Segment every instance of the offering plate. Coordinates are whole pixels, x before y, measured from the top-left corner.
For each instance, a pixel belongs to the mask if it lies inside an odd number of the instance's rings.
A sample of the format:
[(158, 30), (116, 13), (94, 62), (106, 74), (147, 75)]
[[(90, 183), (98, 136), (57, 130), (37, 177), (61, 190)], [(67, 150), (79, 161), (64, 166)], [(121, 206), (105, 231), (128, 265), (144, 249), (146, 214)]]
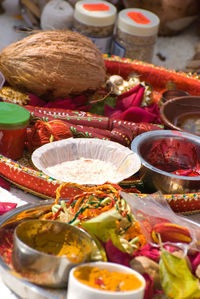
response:
[[(104, 59), (107, 72), (110, 75), (114, 75), (118, 74), (126, 80), (131, 73), (139, 75), (141, 81), (144, 81), (153, 87), (154, 95), (154, 101), (158, 103), (161, 99), (164, 92), (172, 87), (176, 89), (185, 91), (192, 96), (198, 96), (200, 93), (200, 82), (199, 77), (195, 74), (189, 74), (181, 72), (177, 72), (173, 70), (169, 70), (163, 67), (160, 67), (140, 61), (132, 60), (128, 58), (121, 58), (116, 56), (104, 55)], [(36, 170), (29, 160), (24, 157), (20, 160), (15, 161), (8, 158), (6, 156), (0, 155), (0, 175), (7, 180), (23, 190), (45, 199), (51, 199), (56, 197), (56, 191), (62, 182), (46, 175), (41, 171)], [(200, 209), (200, 192), (189, 192), (191, 193), (177, 194), (164, 194), (164, 196), (171, 207), (176, 213), (188, 214), (199, 213)], [(67, 198), (81, 193), (84, 190), (79, 186), (74, 186), (73, 184), (69, 185), (62, 189), (62, 197)], [(136, 182), (141, 182), (140, 178), (134, 177), (123, 181), (121, 185), (125, 186), (128, 188)], [(58, 117), (59, 114), (54, 107), (48, 114)], [(143, 197), (147, 196), (147, 192), (145, 189), (140, 196)], [(40, 111), (44, 114), (46, 114), (45, 108), (39, 107)], [(8, 99), (12, 102), (15, 102), (15, 99)], [(67, 117), (67, 112), (65, 116)]]

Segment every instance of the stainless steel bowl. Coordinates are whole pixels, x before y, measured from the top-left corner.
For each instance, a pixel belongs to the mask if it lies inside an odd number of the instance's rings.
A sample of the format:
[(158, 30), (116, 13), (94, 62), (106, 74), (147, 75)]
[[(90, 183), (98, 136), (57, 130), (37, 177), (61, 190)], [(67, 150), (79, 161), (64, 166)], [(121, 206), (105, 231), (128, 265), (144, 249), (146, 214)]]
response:
[[(14, 234), (14, 239), (12, 255), (12, 263), (16, 271), (17, 271), (28, 280), (29, 280), (39, 285), (51, 287), (65, 287), (67, 286), (69, 271), (74, 266), (91, 260), (91, 255), (95, 248), (95, 244), (92, 238), (85, 232), (83, 230), (66, 223), (47, 220), (39, 220), (35, 219), (21, 222), (15, 229)], [(70, 248), (70, 253), (68, 249), (68, 248)]]
[(184, 144), (189, 143), (196, 146), (199, 160), (200, 162), (200, 137), (189, 133), (177, 131), (167, 130), (157, 130), (141, 134), (134, 139), (131, 145), (131, 149), (138, 154), (140, 158), (142, 163), (142, 167), (141, 171), (143, 176), (142, 178), (145, 186), (150, 192), (160, 191), (166, 194), (178, 194), (191, 193), (195, 192), (200, 191), (200, 176), (193, 177), (178, 175), (162, 170), (149, 163), (147, 157), (149, 152), (152, 148), (155, 142), (164, 140), (169, 139), (173, 140), (174, 139)]

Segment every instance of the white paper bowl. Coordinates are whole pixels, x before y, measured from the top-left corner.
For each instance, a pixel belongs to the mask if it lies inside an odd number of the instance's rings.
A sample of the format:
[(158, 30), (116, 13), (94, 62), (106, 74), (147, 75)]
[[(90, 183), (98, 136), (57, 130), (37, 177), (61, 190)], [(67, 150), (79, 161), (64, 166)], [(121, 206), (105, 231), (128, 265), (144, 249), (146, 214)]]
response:
[[(105, 140), (86, 138), (68, 138), (70, 139), (61, 140), (46, 144), (35, 150), (32, 155), (32, 161), (35, 166), (44, 173), (60, 181), (67, 182), (75, 183), (85, 185), (96, 185), (103, 184), (108, 181), (111, 183), (118, 183), (126, 178), (130, 177), (134, 174), (139, 170), (141, 166), (141, 162), (139, 156), (128, 148), (119, 144), (115, 142)], [(65, 161), (71, 161), (81, 159), (79, 158), (95, 159), (107, 162), (111, 162), (117, 169), (116, 173), (115, 178), (108, 177), (106, 172), (102, 175), (101, 179), (96, 180), (91, 176), (88, 180), (82, 179), (78, 176), (72, 181), (67, 177), (67, 173), (64, 177), (55, 173), (49, 171), (47, 168), (48, 167), (56, 165)]]
[(93, 262), (89, 263), (83, 264), (83, 266), (87, 265), (88, 266), (97, 267), (101, 269), (106, 269), (110, 271), (111, 272), (117, 272), (133, 274), (139, 279), (142, 283), (141, 287), (135, 290), (129, 291), (120, 292), (106, 291), (93, 288), (84, 284), (77, 280), (74, 276), (74, 272), (77, 267), (74, 267), (74, 268), (70, 270), (68, 285), (67, 299), (118, 299), (143, 299), (144, 295), (146, 282), (142, 275), (137, 272), (134, 270), (125, 266), (113, 263), (105, 262)]

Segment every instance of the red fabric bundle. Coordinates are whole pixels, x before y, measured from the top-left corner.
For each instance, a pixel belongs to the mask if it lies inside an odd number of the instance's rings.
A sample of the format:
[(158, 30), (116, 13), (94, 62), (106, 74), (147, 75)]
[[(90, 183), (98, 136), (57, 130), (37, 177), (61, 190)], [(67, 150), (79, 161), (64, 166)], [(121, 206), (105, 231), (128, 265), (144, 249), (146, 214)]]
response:
[[(31, 107), (32, 106), (26, 106), (26, 109), (30, 112), (31, 116), (31, 121), (33, 125), (39, 118), (41, 121), (50, 122), (56, 119), (62, 121), (65, 125), (72, 133), (73, 137), (78, 137), (95, 138), (111, 140), (117, 142), (126, 146), (130, 146), (131, 142), (135, 136), (147, 131), (163, 129), (163, 126), (154, 124), (146, 123), (136, 123), (113, 119), (107, 117), (95, 115), (87, 112), (70, 110), (63, 109)], [(28, 143), (32, 144), (31, 143), (32, 135), (36, 135), (35, 130), (39, 129), (38, 124), (35, 129), (32, 128), (28, 133)], [(29, 146), (29, 150), (32, 151), (34, 146)], [(48, 134), (47, 138), (49, 143), (50, 142)], [(39, 142), (37, 142), (36, 146), (39, 146)]]
[(52, 120), (48, 122), (40, 121), (42, 120), (37, 120), (34, 126), (31, 128), (27, 130), (27, 147), (30, 152), (43, 145), (44, 144), (55, 141), (72, 137), (72, 134), (70, 130), (67, 125), (63, 121), (59, 120)]

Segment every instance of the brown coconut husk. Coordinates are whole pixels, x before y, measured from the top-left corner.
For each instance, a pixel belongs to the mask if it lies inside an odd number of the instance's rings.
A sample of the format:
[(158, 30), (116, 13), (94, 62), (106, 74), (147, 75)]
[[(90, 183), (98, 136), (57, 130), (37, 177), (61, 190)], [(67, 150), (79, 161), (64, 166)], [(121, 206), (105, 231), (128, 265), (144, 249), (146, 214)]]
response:
[(20, 90), (33, 93), (41, 97), (51, 96), (53, 98), (63, 97), (74, 94), (79, 94), (88, 90), (95, 90), (101, 86), (106, 80), (106, 74), (104, 62), (102, 54), (96, 47), (90, 39), (76, 32), (68, 31), (55, 30), (53, 31), (41, 31), (31, 35), (17, 42), (10, 45), (3, 50), (0, 56), (0, 70), (4, 75), (7, 81), (11, 86)]

